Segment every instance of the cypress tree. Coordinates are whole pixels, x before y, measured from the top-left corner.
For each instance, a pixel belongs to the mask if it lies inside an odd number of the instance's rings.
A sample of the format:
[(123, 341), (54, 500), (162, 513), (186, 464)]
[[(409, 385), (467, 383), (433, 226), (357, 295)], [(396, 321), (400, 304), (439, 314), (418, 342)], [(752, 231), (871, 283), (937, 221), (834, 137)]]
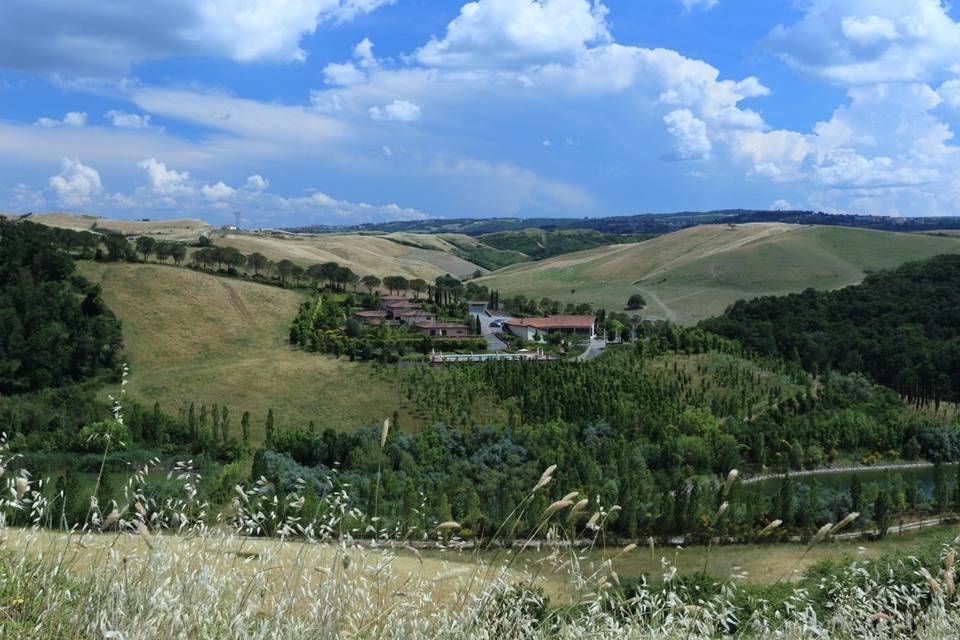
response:
[(274, 432), (274, 416), (272, 408), (270, 408), (267, 415), (265, 427), (265, 439), (267, 447), (271, 446), (273, 442)]
[(241, 420), (242, 440), (244, 443), (248, 443), (250, 438), (250, 415), (248, 411), (244, 411)]
[(188, 413), (187, 420), (188, 427), (191, 437), (195, 440), (197, 436), (197, 420), (196, 415), (195, 406), (193, 402), (191, 402)]
[(229, 419), (229, 412), (228, 407), (224, 406), (222, 411), (221, 422), (221, 436), (222, 442), (226, 443), (228, 439), (229, 435), (229, 428), (230, 424)]

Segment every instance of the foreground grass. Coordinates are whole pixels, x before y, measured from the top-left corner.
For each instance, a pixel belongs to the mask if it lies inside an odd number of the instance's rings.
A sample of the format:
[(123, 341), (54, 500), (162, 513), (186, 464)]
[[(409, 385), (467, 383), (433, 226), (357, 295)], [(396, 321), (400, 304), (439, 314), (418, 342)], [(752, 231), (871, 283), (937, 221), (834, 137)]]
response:
[(398, 387), (387, 375), (378, 375), (372, 367), (304, 352), (287, 344), (288, 326), (303, 298), (299, 293), (261, 284), (203, 274), (188, 269), (152, 264), (107, 264), (79, 262), (80, 273), (103, 286), (103, 298), (123, 323), (123, 338), (131, 369), (130, 397), (149, 406), (158, 401), (165, 412), (174, 414), (191, 403), (227, 405), (237, 421), (242, 411), (250, 411), (253, 437), (261, 438), (268, 409), (273, 408), (277, 427), (305, 426), (312, 420), (319, 429), (327, 426), (349, 429), (378, 424), (397, 409), (403, 424), (415, 424)]
[[(312, 638), (770, 638), (943, 638), (960, 626), (954, 577), (957, 555), (950, 546), (927, 546), (915, 556), (822, 567), (796, 590), (785, 582), (766, 590), (745, 590), (732, 579), (707, 577), (709, 549), (699, 578), (682, 578), (670, 558), (660, 560), (661, 582), (654, 587), (643, 580), (624, 585), (618, 571), (630, 557), (646, 551), (636, 545), (613, 551), (602, 550), (604, 524), (620, 507), (599, 508), (576, 535), (591, 540), (584, 550), (559, 545), (587, 504), (574, 491), (539, 513), (548, 548), (536, 563), (520, 559), (511, 551), (485, 550), (468, 562), (454, 553), (424, 558), (409, 542), (428, 538), (449, 547), (459, 523), (436, 523), (405, 530), (382, 528), (378, 520), (357, 511), (345, 489), (333, 487), (319, 503), (308, 503), (295, 493), (280, 495), (266, 480), (249, 487), (237, 486), (229, 510), (214, 517), (193, 488), (201, 478), (185, 463), (176, 471), (184, 483), (182, 496), (153, 497), (144, 468), (127, 483), (121, 501), (103, 506), (91, 501), (85, 526), (67, 533), (52, 533), (38, 527), (48, 516), (50, 504), (43, 496), (44, 482), (23, 476), (1, 478), (8, 490), (0, 494), (0, 638), (187, 638), (191, 639)], [(555, 467), (549, 467), (500, 529), (508, 533), (534, 504), (537, 492), (548, 491)], [(10, 532), (4, 525), (12, 513), (28, 514), (35, 527)], [(541, 587), (544, 575), (563, 587), (563, 599), (552, 604)], [(830, 528), (826, 526), (799, 558), (806, 558)], [(9, 460), (0, 454), (0, 477)], [(274, 534), (278, 541), (253, 537)]]

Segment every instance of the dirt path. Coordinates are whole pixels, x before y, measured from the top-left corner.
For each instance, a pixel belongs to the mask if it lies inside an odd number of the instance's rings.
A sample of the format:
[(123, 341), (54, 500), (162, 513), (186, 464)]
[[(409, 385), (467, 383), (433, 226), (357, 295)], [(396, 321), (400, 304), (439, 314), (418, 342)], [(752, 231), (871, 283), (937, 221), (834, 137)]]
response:
[(228, 295), (233, 306), (241, 315), (245, 320), (253, 320), (253, 316), (243, 300), (233, 287), (222, 278), (220, 283)]
[[(934, 467), (933, 463), (924, 462), (920, 463), (894, 463), (882, 465), (866, 466), (862, 465), (839, 467), (831, 467), (809, 470), (794, 471), (789, 474), (793, 478), (841, 473), (860, 473), (874, 471), (901, 470), (927, 468)], [(743, 484), (751, 484), (764, 481), (784, 478), (787, 474), (779, 473), (774, 473), (750, 477), (743, 480)]]
[(649, 289), (643, 288), (638, 288), (638, 290), (643, 296), (648, 296), (650, 301), (661, 309), (666, 317), (666, 319), (672, 322), (676, 322), (678, 318), (677, 314), (660, 299), (658, 295)]

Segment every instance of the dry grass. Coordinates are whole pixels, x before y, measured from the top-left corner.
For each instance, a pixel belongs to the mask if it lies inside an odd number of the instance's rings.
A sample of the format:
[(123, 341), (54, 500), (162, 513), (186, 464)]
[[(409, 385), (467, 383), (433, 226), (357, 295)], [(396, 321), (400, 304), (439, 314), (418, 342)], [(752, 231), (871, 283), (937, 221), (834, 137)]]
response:
[(739, 299), (801, 291), (808, 287), (829, 290), (860, 282), (867, 271), (893, 267), (903, 263), (945, 253), (960, 253), (960, 238), (886, 232), (836, 227), (821, 227), (766, 223), (741, 225), (705, 225), (673, 233), (638, 244), (610, 246), (561, 256), (539, 262), (510, 266), (478, 281), (507, 293), (592, 303), (610, 309), (622, 309), (631, 293), (640, 292), (649, 303), (642, 314), (687, 323), (721, 313), (731, 303)]
[(458, 277), (470, 276), (478, 266), (447, 252), (456, 249), (440, 239), (428, 240), (431, 236), (418, 236), (414, 238), (420, 246), (414, 247), (395, 242), (388, 236), (349, 234), (328, 234), (310, 235), (241, 233), (216, 238), (217, 245), (232, 246), (247, 254), (258, 252), (275, 261), (287, 259), (304, 266), (331, 261), (335, 261), (362, 275), (371, 274), (381, 276), (394, 275), (431, 280), (448, 273)]
[(214, 227), (203, 221), (196, 219), (177, 219), (145, 221), (116, 220), (98, 216), (61, 213), (46, 213), (33, 215), (30, 220), (50, 226), (75, 230), (90, 230), (95, 223), (98, 228), (112, 230), (128, 235), (148, 235), (160, 240), (185, 241), (194, 241), (201, 233), (209, 231)]
[[(357, 509), (344, 489), (333, 488), (308, 514), (298, 493), (281, 494), (264, 479), (249, 487), (238, 486), (228, 511), (213, 519), (193, 488), (201, 478), (187, 465), (177, 465), (184, 489), (182, 497), (151, 498), (144, 469), (127, 484), (121, 503), (99, 506), (92, 501), (88, 524), (68, 534), (51, 533), (37, 527), (11, 532), (3, 527), (10, 513), (27, 514), (32, 523), (44, 522), (49, 503), (43, 498), (43, 483), (23, 476), (2, 478), (11, 491), (0, 493), (0, 533), (7, 550), (0, 558), (0, 638), (188, 638), (192, 639), (343, 638), (399, 639), (416, 638), (524, 639), (623, 638), (692, 639), (722, 638), (902, 638), (906, 631), (919, 640), (952, 637), (960, 620), (955, 591), (956, 553), (946, 548), (926, 566), (914, 557), (901, 560), (904, 570), (894, 579), (871, 573), (870, 561), (861, 561), (835, 573), (836, 584), (821, 583), (819, 590), (830, 590), (829, 603), (801, 589), (784, 595), (783, 603), (754, 598), (736, 585), (744, 570), (733, 566), (734, 579), (721, 581), (711, 593), (675, 580), (682, 567), (667, 557), (659, 563), (660, 587), (654, 590), (641, 581), (629, 592), (620, 591), (619, 569), (648, 551), (637, 543), (619, 550), (602, 550), (603, 528), (618, 506), (594, 510), (582, 533), (592, 542), (584, 552), (561, 545), (572, 533), (563, 524), (581, 503), (575, 491), (542, 512), (536, 533), (546, 540), (546, 554), (528, 570), (513, 552), (487, 551), (471, 564), (455, 557), (425, 558), (415, 550), (368, 549), (355, 538), (361, 533), (380, 545), (404, 545), (418, 536), (447, 544), (458, 523), (434, 523), (423, 529), (389, 531)], [(499, 529), (506, 532), (531, 509), (538, 491), (548, 491), (555, 465), (550, 467)], [(537, 592), (517, 586), (543, 584), (544, 573), (563, 586), (562, 597), (549, 608)], [(804, 560), (818, 545), (815, 540), (800, 556), (795, 546), (791, 556)], [(252, 539), (249, 534), (277, 533), (279, 540)], [(707, 548), (703, 566), (713, 557)], [(7, 457), (0, 456), (0, 476)]]
[(265, 285), (209, 275), (182, 268), (149, 264), (104, 264), (80, 262), (80, 273), (102, 285), (104, 298), (123, 323), (124, 342), (131, 369), (129, 392), (132, 398), (151, 405), (158, 400), (165, 411), (174, 414), (192, 402), (227, 405), (238, 423), (241, 411), (250, 411), (254, 436), (259, 438), (269, 407), (274, 409), (277, 427), (306, 426), (311, 419), (319, 427), (350, 429), (379, 423), (396, 409), (400, 412), (402, 425), (413, 425), (397, 386), (388, 378), (378, 377), (373, 367), (295, 349), (287, 344), (287, 328), (303, 298), (299, 293)]

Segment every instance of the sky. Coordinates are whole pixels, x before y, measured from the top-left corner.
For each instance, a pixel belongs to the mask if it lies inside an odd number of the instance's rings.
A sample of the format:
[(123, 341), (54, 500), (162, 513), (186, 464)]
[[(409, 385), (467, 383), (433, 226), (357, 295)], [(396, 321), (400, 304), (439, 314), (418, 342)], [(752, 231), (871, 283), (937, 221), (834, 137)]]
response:
[(328, 0), (6, 0), (0, 4), (0, 211), (70, 211), (124, 218), (200, 217), (215, 223), (232, 222), (237, 211), (247, 227), (353, 223), (424, 218), (532, 216), (584, 217), (729, 208), (798, 209), (889, 215), (960, 215), (960, 145), (953, 132), (960, 124), (960, 10), (937, 0)]

